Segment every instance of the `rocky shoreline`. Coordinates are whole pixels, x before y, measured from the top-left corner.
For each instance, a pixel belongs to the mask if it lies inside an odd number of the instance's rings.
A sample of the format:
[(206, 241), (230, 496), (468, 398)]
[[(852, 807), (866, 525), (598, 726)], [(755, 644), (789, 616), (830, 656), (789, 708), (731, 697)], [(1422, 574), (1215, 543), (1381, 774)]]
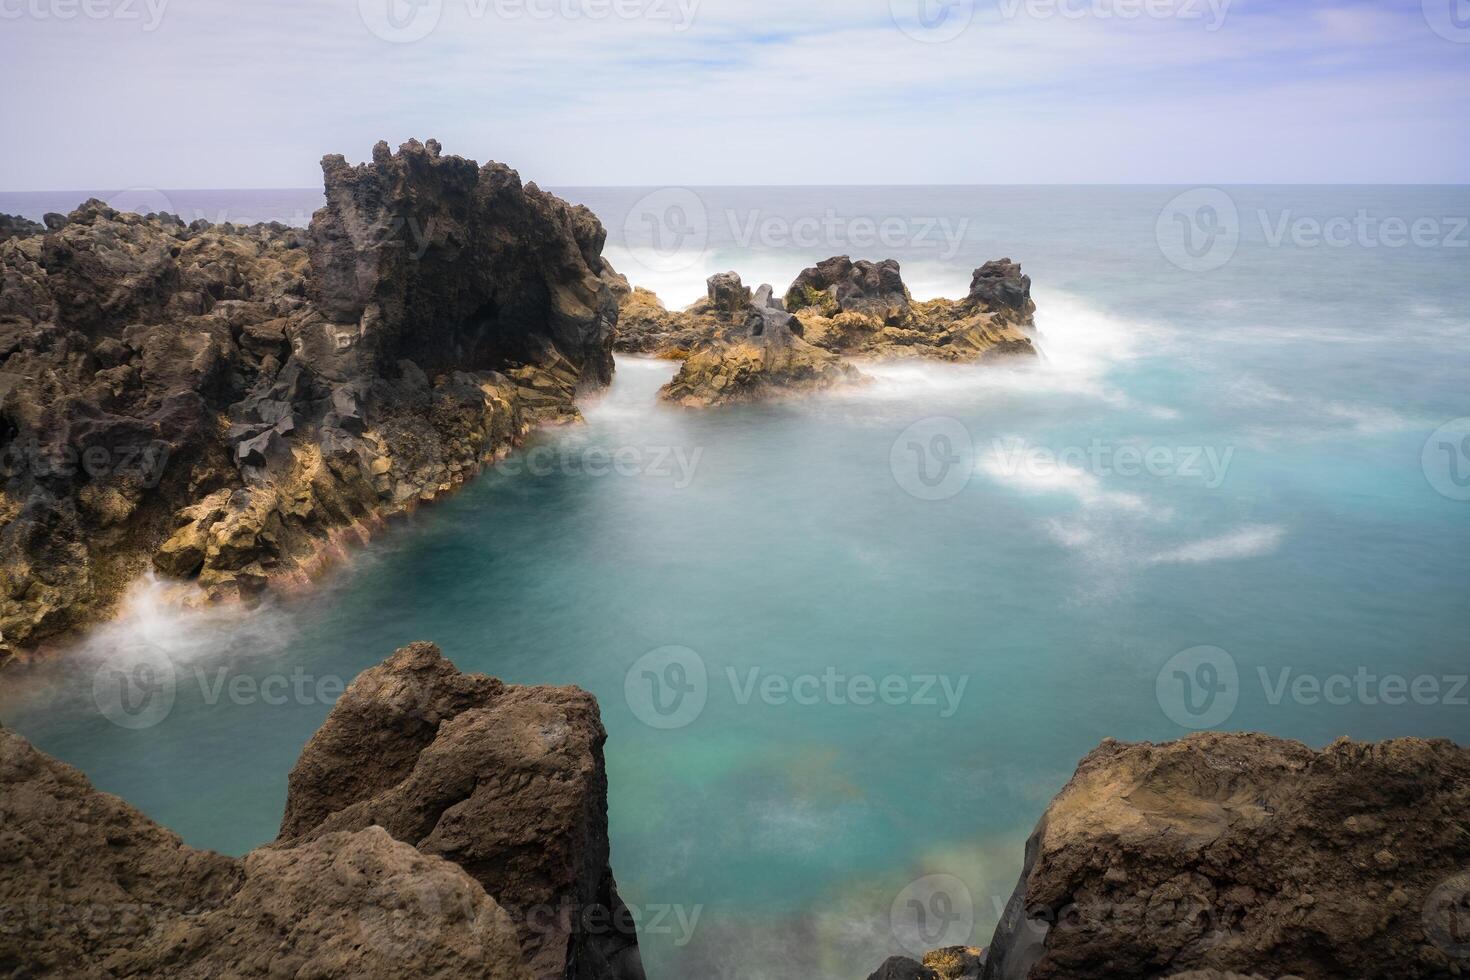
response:
[(302, 586), (392, 518), (449, 492), (518, 446), (535, 426), (578, 420), (577, 396), (611, 381), (614, 347), (683, 362), (661, 398), (691, 408), (746, 402), (862, 383), (861, 361), (904, 356), (962, 362), (1036, 356), (1030, 281), (1009, 258), (977, 268), (966, 299), (913, 302), (896, 263), (831, 258), (803, 271), (780, 298), (769, 285), (752, 292), (734, 272), (711, 277), (707, 300), (686, 311), (667, 311), (651, 292), (633, 287), (601, 257), (607, 233), (593, 213), (544, 192), (500, 163), (478, 166), (429, 142), (375, 147), (370, 162), (354, 167), (335, 154), (322, 159), (326, 204), (303, 230), (274, 223), (249, 227), (122, 213), (97, 200), (39, 223), (4, 215), (0, 223), (0, 479), (0, 666), (36, 655), (112, 614), (129, 585), (150, 570), (187, 585), (190, 600), (251, 602), (268, 590)]
[(267, 588), (307, 580), (348, 541), (453, 488), (509, 451), (537, 424), (577, 419), (576, 395), (610, 381), (617, 308), (600, 256), (606, 232), (593, 214), (522, 182), (511, 168), (448, 156), (433, 142), (375, 147), (372, 162), (354, 167), (335, 154), (322, 160), (327, 203), (304, 231), (276, 224), (240, 227), (120, 213), (95, 200), (44, 224), (9, 220), (0, 231), (0, 428), (6, 453), (0, 527), (0, 665), (108, 616), (128, 585), (148, 568), (197, 585), (207, 599), (251, 599)]
[[(0, 735), (0, 975), (98, 977), (338, 976), (566, 980), (642, 980), (635, 913), (622, 903), (609, 863), (604, 732), (595, 698), (576, 688), (518, 687), (456, 670), (431, 643), (409, 645), (353, 681), (293, 767), (279, 837), (239, 859), (196, 849), (10, 731)], [(1043, 813), (1026, 848), (1024, 870), (994, 936), (985, 948), (953, 947), (886, 961), (868, 980), (1093, 980), (1097, 978), (1446, 978), (1466, 975), (1470, 954), (1470, 750), (1444, 740), (1339, 741), (1321, 751), (1266, 735), (1204, 733), (1165, 744), (1103, 742)]]
[[(696, 409), (862, 384), (864, 363), (903, 356), (964, 363), (1037, 356), (1031, 280), (1008, 258), (976, 268), (965, 298), (914, 302), (896, 262), (833, 257), (803, 271), (781, 295), (726, 272), (709, 279), (705, 301), (678, 312), (621, 278), (601, 256), (606, 233), (594, 214), (522, 182), (511, 168), (444, 155), (434, 140), (376, 147), (368, 164), (323, 158), (326, 203), (307, 227), (220, 225), (117, 212), (98, 200), (39, 223), (0, 215), (0, 441), (7, 451), (0, 514), (0, 668), (109, 615), (130, 582), (152, 569), (212, 600), (252, 600), (266, 590), (308, 580), (354, 539), (458, 486), (517, 446), (535, 426), (578, 419), (577, 396), (610, 383), (614, 348), (682, 362), (660, 398)], [(293, 768), (279, 838), (239, 859), (196, 849), (8, 730), (0, 735), (0, 977), (396, 976), (635, 980), (643, 976), (635, 926), (609, 868), (603, 726), (593, 696), (574, 688), (516, 687), (459, 672), (430, 644), (414, 644), (357, 677)], [(954, 947), (886, 961), (869, 980), (1302, 977), (1442, 978), (1470, 974), (1470, 749), (1445, 741), (1337, 742), (1322, 750), (1262, 735), (1201, 734), (1163, 745), (1103, 742), (1041, 816), (1003, 920), (986, 948)]]

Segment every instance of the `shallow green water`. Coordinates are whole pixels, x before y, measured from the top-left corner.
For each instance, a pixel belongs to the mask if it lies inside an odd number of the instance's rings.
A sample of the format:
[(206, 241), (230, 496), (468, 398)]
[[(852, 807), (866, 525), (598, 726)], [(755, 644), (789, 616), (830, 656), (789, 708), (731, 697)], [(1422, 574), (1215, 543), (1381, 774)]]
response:
[[(1470, 741), (1466, 650), (1470, 504), (1453, 498), (1470, 455), (1454, 437), (1425, 442), (1445, 421), (1470, 414), (1470, 257), (1465, 249), (1270, 246), (1253, 214), (1465, 215), (1470, 198), (1462, 189), (1258, 188), (1231, 191), (1248, 219), (1241, 249), (1224, 268), (1192, 274), (1167, 263), (1154, 240), (1155, 217), (1178, 189), (843, 189), (771, 192), (761, 205), (776, 214), (825, 207), (971, 216), (962, 252), (941, 262), (930, 252), (901, 253), (910, 281), (954, 296), (978, 261), (1010, 253), (1035, 277), (1044, 364), (1015, 370), (890, 365), (865, 389), (812, 401), (701, 413), (666, 410), (653, 400), (671, 365), (627, 359), (583, 427), (542, 433), (529, 456), (396, 527), (307, 599), (247, 616), (178, 614), (144, 589), (125, 619), (88, 640), (74, 671), (36, 677), (8, 695), (1, 718), (197, 844), (239, 853), (275, 835), (290, 763), (329, 709), (334, 686), (410, 640), (434, 639), (462, 667), (525, 683), (577, 683), (599, 695), (606, 724), (615, 869), (627, 900), (643, 910), (676, 904), (693, 925), (644, 932), (652, 977), (862, 977), (915, 937), (907, 899), (941, 888), (958, 911), (931, 943), (985, 942), (1020, 866), (1023, 837), (1081, 757), (1103, 737), (1170, 739), (1207, 722), (1324, 743), (1336, 737), (1443, 736)], [(180, 672), (170, 711), (150, 727), (126, 730), (99, 714), (92, 692), (96, 664), (131, 664), (164, 651)], [(677, 293), (727, 265), (787, 276), (820, 255), (739, 245), (712, 235), (708, 254), (677, 274), (639, 265), (639, 241), (613, 243), (620, 270)], [(586, 191), (581, 195), (617, 230), (638, 192)], [(705, 191), (711, 214), (763, 191)], [(1135, 473), (1127, 447), (1153, 452), (1152, 472)], [(298, 670), (304, 695), (266, 683)], [(1389, 675), (1422, 683), (1401, 702)]]

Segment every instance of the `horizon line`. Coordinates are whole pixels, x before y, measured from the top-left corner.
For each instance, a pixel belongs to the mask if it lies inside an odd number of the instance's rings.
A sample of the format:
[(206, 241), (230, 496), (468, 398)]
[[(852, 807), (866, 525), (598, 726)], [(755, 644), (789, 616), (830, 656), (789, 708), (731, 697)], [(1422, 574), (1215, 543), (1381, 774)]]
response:
[[(523, 183), (536, 183), (539, 187), (571, 189), (626, 190), (651, 190), (675, 188), (729, 189), (868, 188), (1024, 188), (1045, 187), (1070, 188), (1233, 187), (1422, 187), (1453, 188), (1470, 187), (1470, 181), (1454, 182), (1361, 181), (1357, 182), (1251, 181), (1067, 182), (891, 183), (782, 183), (760, 184), (702, 184), (691, 182), (675, 182), (644, 184), (607, 184), (544, 182), (523, 179)], [(324, 187), (306, 186), (218, 186), (156, 187), (144, 185), (130, 185), (114, 188), (57, 188), (14, 190), (0, 189), (0, 194), (37, 194), (118, 193), (138, 190), (199, 192), (206, 191), (252, 191), (291, 192), (324, 191)]]

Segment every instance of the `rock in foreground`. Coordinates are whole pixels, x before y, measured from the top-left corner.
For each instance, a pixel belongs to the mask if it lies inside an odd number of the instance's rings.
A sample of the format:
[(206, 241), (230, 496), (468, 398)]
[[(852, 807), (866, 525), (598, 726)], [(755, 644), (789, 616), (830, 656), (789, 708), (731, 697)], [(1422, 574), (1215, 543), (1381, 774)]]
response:
[(0, 660), (106, 615), (129, 583), (148, 568), (195, 582), (212, 598), (251, 597), (270, 585), (302, 581), (333, 553), (337, 540), (448, 491), (509, 450), (535, 422), (574, 418), (577, 389), (609, 380), (617, 307), (600, 258), (605, 233), (592, 213), (541, 191), (507, 167), (448, 156), (432, 141), (407, 143), (395, 154), (380, 142), (370, 163), (354, 167), (335, 154), (322, 161), (327, 202), (305, 232), (276, 224), (244, 228), (117, 212), (97, 200), (43, 226), (7, 224), (0, 238), (0, 555)]
[(122, 801), (94, 790), (80, 773), (38, 751), (18, 735), (0, 729), (0, 853), (0, 974), (7, 976), (196, 978), (253, 977), (484, 978), (502, 980), (642, 980), (637, 947), (608, 870), (603, 732), (592, 696), (576, 689), (509, 687), (487, 677), (461, 675), (432, 645), (417, 643), (357, 678), (294, 768), (282, 838), (239, 859), (191, 848)]
[[(292, 771), (280, 842), (290, 844), (378, 826), (427, 855), (439, 855), (467, 870), (519, 925), (521, 949), (534, 977), (576, 980), (641, 976), (635, 937), (610, 869), (606, 819), (607, 789), (602, 750), (606, 737), (593, 696), (576, 688), (508, 688), (492, 678), (460, 674), (431, 644), (415, 644), (361, 675), (341, 698)], [(578, 928), (581, 920), (607, 923), (600, 932)]]
[(1265, 735), (1209, 733), (1162, 745), (1106, 742), (1083, 760), (1076, 774), (1045, 812), (1027, 846), (1025, 870), (987, 953), (986, 980), (1170, 976), (1200, 971), (1325, 980), (1353, 977), (1434, 978), (1463, 975), (1470, 966), (1470, 877), (1470, 751), (1446, 741), (1403, 739), (1371, 744), (1340, 740), (1322, 751)]

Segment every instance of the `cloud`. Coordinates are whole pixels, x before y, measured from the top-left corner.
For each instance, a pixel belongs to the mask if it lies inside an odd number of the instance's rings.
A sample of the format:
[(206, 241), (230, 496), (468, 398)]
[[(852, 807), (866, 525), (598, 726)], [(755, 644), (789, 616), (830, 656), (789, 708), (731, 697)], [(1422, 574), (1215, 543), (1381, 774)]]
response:
[[(1233, 2), (1218, 31), (1190, 19), (1036, 16), (1043, 5), (979, 3), (965, 32), (945, 43), (921, 43), (898, 28), (885, 0), (441, 0), (437, 24), (422, 40), (395, 44), (372, 34), (355, 0), (152, 0), (163, 12), (155, 31), (118, 18), (7, 18), (0, 33), (0, 75), (12, 92), (0, 160), (0, 190), (86, 187), (314, 186), (324, 151), (364, 158), (375, 139), (437, 136), (454, 153), (505, 160), (545, 184), (1110, 182), (1462, 180), (1470, 176), (1470, 136), (1460, 123), (1470, 106), (1464, 50), (1429, 31), (1417, 4)], [(58, 0), (0, 0), (10, 12)]]

